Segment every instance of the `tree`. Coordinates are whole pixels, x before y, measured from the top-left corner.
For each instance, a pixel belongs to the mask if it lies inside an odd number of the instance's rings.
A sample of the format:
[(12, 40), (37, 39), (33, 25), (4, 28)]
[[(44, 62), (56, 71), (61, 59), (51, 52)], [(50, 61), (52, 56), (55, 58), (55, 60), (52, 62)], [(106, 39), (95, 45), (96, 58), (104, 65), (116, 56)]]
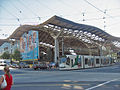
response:
[(1, 56), (2, 59), (10, 59), (10, 55), (8, 51), (6, 52), (4, 52)]
[(16, 60), (16, 61), (20, 61), (22, 58), (22, 56), (19, 50), (17, 48), (14, 52), (14, 55), (13, 53), (12, 58)]

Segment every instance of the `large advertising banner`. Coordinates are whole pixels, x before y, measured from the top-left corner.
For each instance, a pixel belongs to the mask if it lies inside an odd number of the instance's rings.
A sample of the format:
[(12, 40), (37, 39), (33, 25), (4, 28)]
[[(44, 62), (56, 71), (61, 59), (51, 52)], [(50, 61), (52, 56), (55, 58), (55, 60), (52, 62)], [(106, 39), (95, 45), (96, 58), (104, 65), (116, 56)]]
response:
[(20, 51), (22, 55), (22, 59), (25, 60), (33, 60), (38, 59), (39, 51), (39, 42), (38, 35), (38, 31), (34, 31), (32, 30), (27, 33), (24, 33), (20, 39)]

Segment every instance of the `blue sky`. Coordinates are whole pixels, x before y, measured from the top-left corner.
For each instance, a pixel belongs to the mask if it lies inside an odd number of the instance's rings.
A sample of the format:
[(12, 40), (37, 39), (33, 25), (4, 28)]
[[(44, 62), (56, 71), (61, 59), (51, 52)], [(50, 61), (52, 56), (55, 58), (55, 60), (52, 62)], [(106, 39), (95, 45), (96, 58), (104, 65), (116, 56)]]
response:
[[(120, 0), (0, 0), (0, 39), (2, 38), (6, 38), (14, 32), (16, 28), (20, 26), (20, 24), (22, 25), (26, 24), (33, 25), (39, 24), (47, 20), (51, 17), (55, 15), (71, 20), (77, 23), (90, 25), (95, 26), (104, 30), (110, 34), (114, 36), (120, 37), (120, 32), (119, 28), (120, 24)], [(106, 14), (104, 13), (106, 10)], [(105, 17), (105, 19), (102, 18)], [(82, 20), (84, 19), (85, 21)], [(103, 27), (106, 26), (105, 28)], [(83, 15), (84, 13), (84, 17)]]

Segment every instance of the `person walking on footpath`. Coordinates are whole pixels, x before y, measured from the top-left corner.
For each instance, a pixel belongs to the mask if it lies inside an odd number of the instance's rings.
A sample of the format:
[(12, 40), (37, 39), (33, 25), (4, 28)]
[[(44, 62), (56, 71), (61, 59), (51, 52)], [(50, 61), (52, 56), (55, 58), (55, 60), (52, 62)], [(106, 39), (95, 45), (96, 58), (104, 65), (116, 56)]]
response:
[(11, 86), (13, 85), (13, 78), (11, 74), (10, 73), (9, 66), (5, 66), (4, 69), (4, 73), (5, 71), (4, 78), (3, 75), (0, 79), (0, 87), (1, 85), (4, 80), (5, 79), (7, 83), (7, 86), (4, 88), (0, 89), (1, 90), (11, 90)]

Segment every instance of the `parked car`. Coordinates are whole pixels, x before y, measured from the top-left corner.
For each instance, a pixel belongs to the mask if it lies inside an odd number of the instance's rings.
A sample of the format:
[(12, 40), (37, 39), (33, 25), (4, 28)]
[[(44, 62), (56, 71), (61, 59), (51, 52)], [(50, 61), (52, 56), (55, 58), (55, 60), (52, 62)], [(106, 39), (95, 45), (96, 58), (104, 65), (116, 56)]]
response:
[(11, 67), (13, 66), (9, 63), (7, 63), (7, 66)]
[(50, 67), (45, 63), (41, 63), (39, 66), (40, 69), (48, 69)]
[(34, 64), (32, 68), (35, 70), (40, 69), (48, 69), (49, 67), (50, 66), (45, 63), (41, 63), (39, 64)]
[(19, 66), (19, 68), (29, 68), (29, 65), (25, 63), (20, 63)]
[(39, 69), (40, 67), (40, 65), (38, 64), (33, 64), (32, 68), (35, 70)]
[(20, 67), (16, 64), (12, 64), (11, 67), (14, 68), (18, 68)]

